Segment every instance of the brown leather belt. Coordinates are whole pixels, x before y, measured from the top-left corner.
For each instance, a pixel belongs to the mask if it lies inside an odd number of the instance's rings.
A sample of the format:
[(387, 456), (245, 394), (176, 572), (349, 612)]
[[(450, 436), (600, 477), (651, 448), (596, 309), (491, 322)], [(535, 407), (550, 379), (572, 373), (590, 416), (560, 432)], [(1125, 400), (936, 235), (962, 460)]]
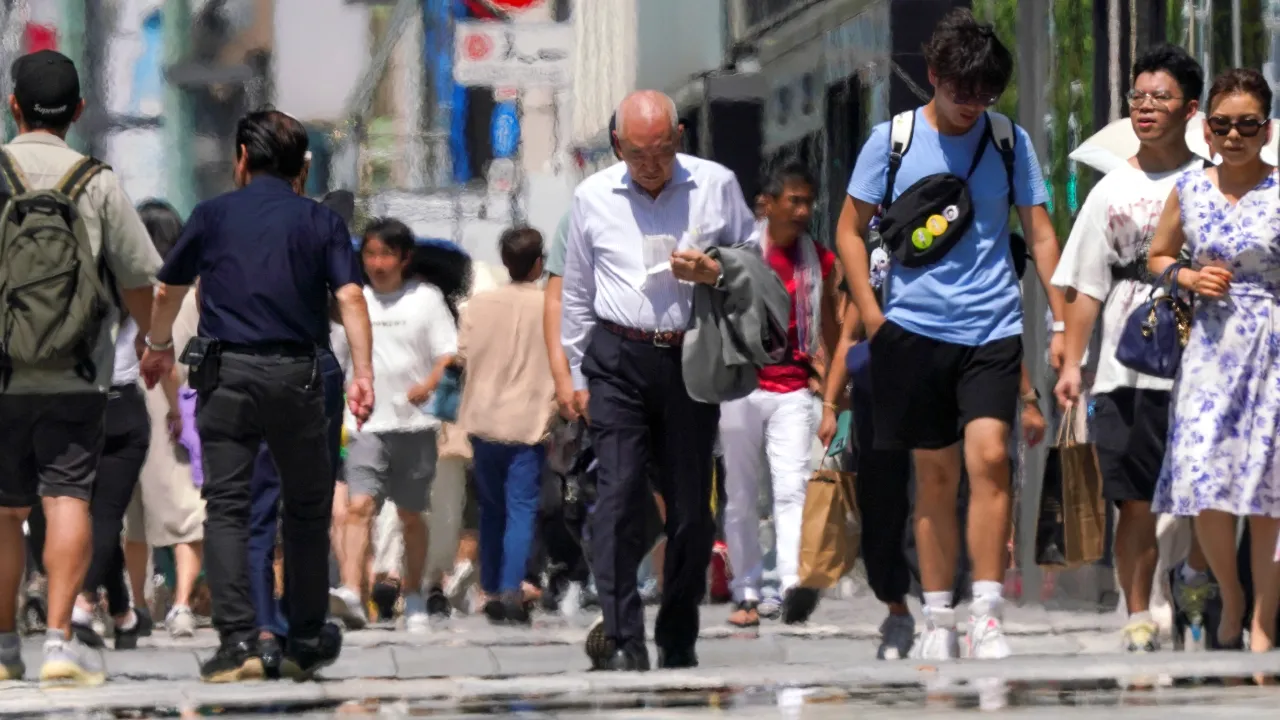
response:
[(682, 345), (686, 331), (666, 330), (657, 331), (632, 328), (624, 326), (605, 320), (600, 320), (599, 325), (611, 333), (624, 339), (651, 344), (660, 347), (678, 347)]

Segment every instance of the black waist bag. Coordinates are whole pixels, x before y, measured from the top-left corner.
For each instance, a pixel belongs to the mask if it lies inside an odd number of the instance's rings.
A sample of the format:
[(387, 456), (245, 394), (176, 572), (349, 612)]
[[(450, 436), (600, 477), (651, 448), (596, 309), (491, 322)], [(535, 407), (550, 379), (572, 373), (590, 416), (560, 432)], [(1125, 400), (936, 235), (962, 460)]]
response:
[(904, 267), (915, 268), (930, 265), (940, 260), (956, 245), (973, 223), (973, 207), (968, 185), (969, 179), (978, 166), (992, 137), (989, 122), (965, 178), (951, 173), (940, 173), (924, 177), (909, 187), (895, 199), (889, 201), (903, 154), (895, 147), (891, 153), (887, 187), (878, 230), (884, 245), (892, 257)]

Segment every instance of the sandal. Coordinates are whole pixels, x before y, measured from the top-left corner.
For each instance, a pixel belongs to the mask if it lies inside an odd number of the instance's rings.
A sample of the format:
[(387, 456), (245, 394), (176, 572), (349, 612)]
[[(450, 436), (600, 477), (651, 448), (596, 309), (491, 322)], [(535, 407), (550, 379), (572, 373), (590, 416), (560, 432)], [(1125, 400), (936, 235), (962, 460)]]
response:
[(734, 612), (728, 617), (728, 623), (736, 627), (745, 628), (758, 627), (760, 623), (760, 619), (758, 611), (758, 603), (755, 601), (741, 601), (736, 604)]

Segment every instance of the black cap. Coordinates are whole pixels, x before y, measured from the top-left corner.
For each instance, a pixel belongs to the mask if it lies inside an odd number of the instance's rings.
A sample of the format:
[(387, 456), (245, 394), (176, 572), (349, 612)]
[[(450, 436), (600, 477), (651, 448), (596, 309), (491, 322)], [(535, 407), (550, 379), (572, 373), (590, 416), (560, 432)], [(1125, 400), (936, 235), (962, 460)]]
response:
[(62, 126), (69, 125), (81, 100), (80, 84), (76, 67), (70, 58), (53, 50), (43, 50), (17, 58), (12, 67), (13, 94), (27, 123), (46, 126)]

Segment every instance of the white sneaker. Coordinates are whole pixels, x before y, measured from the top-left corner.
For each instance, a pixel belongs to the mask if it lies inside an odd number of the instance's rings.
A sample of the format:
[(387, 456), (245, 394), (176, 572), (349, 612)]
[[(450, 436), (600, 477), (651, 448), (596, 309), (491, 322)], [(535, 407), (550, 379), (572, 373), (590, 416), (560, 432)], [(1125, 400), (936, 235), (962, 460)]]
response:
[(912, 649), (911, 657), (915, 659), (941, 661), (955, 660), (960, 657), (958, 636), (955, 626), (955, 609), (936, 609), (926, 608), (924, 612), (925, 627)]
[(404, 615), (406, 619), (406, 630), (411, 633), (426, 633), (430, 631), (430, 621), (425, 601), (421, 594), (415, 593), (404, 596), (404, 602), (405, 606)]
[(165, 624), (172, 638), (189, 638), (195, 635), (197, 624), (193, 614), (189, 607), (175, 604), (166, 615)]
[(558, 607), (561, 616), (567, 619), (574, 619), (581, 613), (582, 607), (583, 587), (581, 582), (570, 582), (566, 587), (564, 592), (559, 600)]
[(975, 602), (971, 609), (967, 639), (967, 657), (975, 659), (1002, 659), (1011, 656), (1011, 650), (1003, 631), (999, 608)]
[(329, 608), (330, 614), (342, 621), (348, 629), (357, 630), (364, 628), (368, 623), (359, 594), (347, 587), (339, 587), (330, 590), (330, 599)]

